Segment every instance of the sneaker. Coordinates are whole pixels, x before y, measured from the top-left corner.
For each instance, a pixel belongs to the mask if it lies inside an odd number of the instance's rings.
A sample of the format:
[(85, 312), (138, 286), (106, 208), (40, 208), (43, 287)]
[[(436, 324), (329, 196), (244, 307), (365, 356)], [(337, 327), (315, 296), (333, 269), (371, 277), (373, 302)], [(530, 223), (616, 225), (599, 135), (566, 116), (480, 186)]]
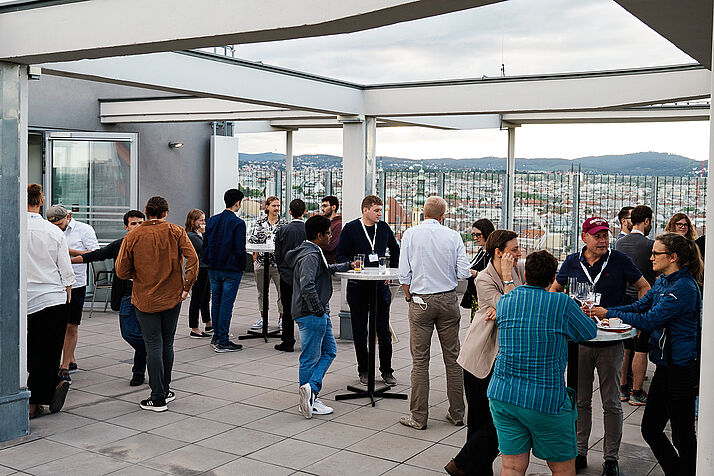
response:
[(65, 380), (60, 380), (53, 394), (49, 409), (51, 413), (55, 413), (59, 412), (62, 408), (65, 402), (66, 397), (70, 386), (69, 382)]
[(628, 385), (621, 385), (620, 388), (620, 398), (621, 402), (625, 402), (629, 401), (630, 397), (630, 389)]
[(140, 407), (145, 410), (149, 410), (157, 412), (162, 412), (168, 410), (165, 399), (158, 399), (156, 400), (149, 399), (140, 401)]
[(218, 353), (234, 352), (239, 351), (244, 347), (240, 344), (236, 344), (229, 340), (227, 344), (222, 344), (216, 343), (214, 347), (214, 351)]
[(192, 331), (190, 333), (190, 338), (198, 338), (196, 339), (211, 337), (211, 334), (205, 333), (206, 332), (196, 333)]
[(278, 327), (280, 331), (282, 331), (282, 327), (283, 319), (281, 316), (278, 320)]
[(387, 372), (389, 373), (384, 373), (382, 374), (382, 378), (385, 384), (389, 386), (393, 386), (397, 385), (397, 380), (394, 376), (392, 372)]
[(299, 388), (299, 407), (301, 412), (305, 417), (307, 419), (311, 419), (313, 412), (314, 396), (313, 398), (311, 386), (308, 382)]
[(58, 373), (58, 375), (60, 379), (68, 382), (71, 384), (71, 378), (69, 374), (69, 370), (67, 369), (60, 369)]
[(258, 319), (251, 327), (252, 330), (261, 330), (263, 326), (263, 319), (262, 317)]
[(404, 416), (400, 418), (399, 422), (403, 425), (419, 430), (423, 430), (426, 429), (426, 425), (423, 425), (417, 422), (413, 419), (411, 415), (407, 416)]
[(130, 386), (138, 386), (142, 385), (145, 381), (145, 375), (143, 374), (133, 374), (132, 378), (130, 381)]
[(206, 334), (213, 335), (214, 331), (213, 327), (211, 326), (207, 326), (204, 331)]
[(644, 390), (634, 391), (634, 389), (630, 396), (628, 403), (634, 406), (641, 406), (646, 405), (648, 396)]
[(325, 405), (319, 398), (315, 398), (312, 407), (312, 411), (313, 415), (325, 415), (333, 413), (333, 408)]
[(78, 366), (76, 362), (70, 362), (68, 367), (68, 371), (71, 373), (73, 373), (77, 371), (78, 370)]
[(169, 390), (166, 394), (165, 399), (166, 403), (168, 403), (173, 401), (177, 398), (176, 397), (174, 392)]
[(368, 384), (368, 373), (359, 373), (359, 380), (361, 384), (367, 386)]
[(217, 341), (215, 338), (215, 336), (213, 336), (210, 342), (211, 347), (215, 348), (218, 342)]
[(619, 476), (620, 472), (619, 471), (619, 466), (617, 461), (613, 460), (605, 460), (602, 466), (603, 467), (602, 476)]
[(281, 344), (276, 344), (274, 347), (276, 350), (286, 352), (294, 352), (294, 346), (288, 344), (284, 342), (279, 343)]
[(458, 426), (462, 426), (465, 424), (464, 423), (463, 419), (455, 419), (451, 414), (447, 412), (446, 417), (447, 421), (451, 422), (453, 425)]
[(578, 454), (575, 459), (575, 467), (576, 473), (580, 472), (588, 466), (587, 457), (583, 455)]

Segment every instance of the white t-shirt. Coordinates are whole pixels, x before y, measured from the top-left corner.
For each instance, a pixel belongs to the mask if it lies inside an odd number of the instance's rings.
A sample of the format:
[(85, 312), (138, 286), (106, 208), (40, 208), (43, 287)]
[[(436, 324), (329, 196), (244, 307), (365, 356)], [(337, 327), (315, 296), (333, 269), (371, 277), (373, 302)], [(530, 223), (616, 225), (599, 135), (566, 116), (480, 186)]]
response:
[(66, 286), (72, 285), (75, 281), (75, 277), (70, 260), (66, 238), (60, 229), (47, 221), (40, 215), (36, 213), (28, 212), (27, 241), (27, 281), (28, 315), (37, 312), (45, 308), (65, 303), (67, 299)]
[[(81, 251), (93, 251), (99, 249), (99, 244), (94, 230), (90, 225), (71, 219), (64, 232), (67, 242), (68, 248)], [(76, 279), (75, 284), (71, 287), (76, 288), (86, 286), (87, 282), (87, 263), (72, 265)]]

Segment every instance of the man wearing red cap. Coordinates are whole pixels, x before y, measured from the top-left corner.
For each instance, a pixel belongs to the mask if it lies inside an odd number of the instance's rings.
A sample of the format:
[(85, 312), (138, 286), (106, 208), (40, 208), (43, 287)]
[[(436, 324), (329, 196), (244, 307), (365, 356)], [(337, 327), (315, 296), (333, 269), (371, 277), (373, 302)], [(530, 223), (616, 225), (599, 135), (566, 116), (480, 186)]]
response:
[[(603, 476), (619, 476), (618, 456), (622, 433), (623, 419), (619, 388), (624, 349), (622, 341), (612, 342), (584, 343), (579, 346), (577, 402), (578, 410), (577, 435), (578, 456), (575, 463), (577, 472), (587, 467), (587, 453), (592, 422), (592, 396), (594, 369), (598, 373), (604, 418)], [(651, 287), (632, 260), (622, 252), (609, 249), (610, 231), (608, 222), (600, 217), (591, 217), (583, 223), (581, 237), (586, 246), (579, 252), (569, 255), (562, 265), (551, 288), (555, 292), (562, 292), (570, 277), (592, 285), (595, 292), (601, 294), (600, 306), (607, 307), (625, 304), (627, 284), (632, 284), (641, 298)]]

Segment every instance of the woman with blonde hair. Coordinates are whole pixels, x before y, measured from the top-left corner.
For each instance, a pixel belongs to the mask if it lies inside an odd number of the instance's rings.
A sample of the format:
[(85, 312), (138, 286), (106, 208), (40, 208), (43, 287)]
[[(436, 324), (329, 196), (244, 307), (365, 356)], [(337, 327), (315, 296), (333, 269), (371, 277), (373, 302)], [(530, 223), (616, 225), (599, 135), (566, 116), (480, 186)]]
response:
[[(190, 338), (205, 338), (210, 337), (213, 333), (209, 307), (210, 301), (210, 283), (208, 277), (208, 269), (206, 264), (202, 262), (203, 235), (206, 227), (206, 220), (205, 213), (199, 209), (192, 209), (188, 214), (186, 219), (185, 228), (187, 235), (197, 254), (199, 259), (199, 270), (196, 282), (192, 288), (189, 306), (189, 316)], [(199, 311), (203, 322), (205, 325), (205, 331), (200, 330), (198, 321)]]
[(697, 233), (689, 217), (683, 213), (675, 213), (669, 221), (665, 229), (665, 232), (680, 234), (686, 238), (693, 241), (697, 239)]

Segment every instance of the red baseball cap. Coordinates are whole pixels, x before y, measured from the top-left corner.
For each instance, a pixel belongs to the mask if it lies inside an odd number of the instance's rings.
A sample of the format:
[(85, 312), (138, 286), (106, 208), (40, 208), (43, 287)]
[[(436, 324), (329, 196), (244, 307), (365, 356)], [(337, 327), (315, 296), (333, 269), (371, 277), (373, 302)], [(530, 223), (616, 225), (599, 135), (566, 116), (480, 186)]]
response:
[(586, 232), (593, 235), (600, 231), (605, 230), (610, 230), (609, 225), (607, 221), (600, 217), (591, 217), (584, 221), (582, 227), (583, 232)]

